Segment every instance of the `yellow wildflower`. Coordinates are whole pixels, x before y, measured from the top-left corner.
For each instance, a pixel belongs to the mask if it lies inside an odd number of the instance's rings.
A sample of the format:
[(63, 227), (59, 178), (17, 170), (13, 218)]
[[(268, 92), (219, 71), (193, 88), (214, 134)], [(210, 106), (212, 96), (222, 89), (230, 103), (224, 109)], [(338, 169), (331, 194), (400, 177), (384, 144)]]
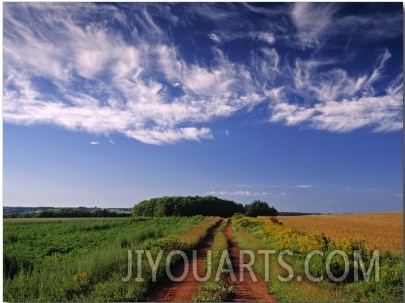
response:
[(82, 273), (81, 276), (83, 278), (87, 278), (88, 276), (88, 271), (87, 273), (86, 271)]
[(78, 274), (74, 274), (72, 278), (75, 283), (78, 281), (79, 277), (79, 275)]

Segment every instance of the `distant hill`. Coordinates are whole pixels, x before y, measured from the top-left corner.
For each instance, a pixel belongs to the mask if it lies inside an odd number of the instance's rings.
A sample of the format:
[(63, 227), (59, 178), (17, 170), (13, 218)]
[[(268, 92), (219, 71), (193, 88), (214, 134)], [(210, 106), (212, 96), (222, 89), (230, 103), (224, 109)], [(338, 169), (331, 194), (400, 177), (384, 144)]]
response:
[(281, 216), (294, 216), (311, 215), (322, 215), (322, 213), (312, 213), (296, 212), (279, 212), (278, 215)]

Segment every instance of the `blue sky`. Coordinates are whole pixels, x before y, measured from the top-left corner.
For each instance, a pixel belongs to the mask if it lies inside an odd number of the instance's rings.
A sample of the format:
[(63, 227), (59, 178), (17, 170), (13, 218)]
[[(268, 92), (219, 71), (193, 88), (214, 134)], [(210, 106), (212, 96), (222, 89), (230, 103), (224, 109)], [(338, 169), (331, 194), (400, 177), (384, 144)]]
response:
[(335, 212), (366, 212), (402, 210), (403, 191), (402, 160), (403, 133), (402, 4), (284, 3), (245, 4), (241, 3), (126, 3), (122, 4), (66, 3), (3, 3), (3, 22), (3, 131), (3, 206), (75, 206), (130, 207), (140, 200), (163, 195), (212, 195), (245, 203), (261, 198), (282, 211)]

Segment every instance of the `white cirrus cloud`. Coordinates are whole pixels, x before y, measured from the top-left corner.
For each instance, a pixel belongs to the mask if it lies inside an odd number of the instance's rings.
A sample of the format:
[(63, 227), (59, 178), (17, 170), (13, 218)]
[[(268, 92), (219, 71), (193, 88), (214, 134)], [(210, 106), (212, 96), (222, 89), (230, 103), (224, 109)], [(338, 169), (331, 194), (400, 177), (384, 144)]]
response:
[[(131, 44), (123, 36), (107, 28), (100, 22), (81, 24), (82, 10), (89, 14), (100, 14), (100, 8), (92, 4), (76, 4), (69, 6), (58, 4), (8, 4), (5, 8), (5, 28), (4, 43), (5, 69), (3, 117), (6, 122), (25, 124), (50, 123), (74, 130), (81, 130), (96, 134), (117, 132), (145, 143), (158, 145), (178, 142), (182, 140), (196, 140), (214, 138), (211, 129), (200, 125), (216, 117), (226, 117), (244, 108), (250, 108), (266, 99), (258, 94), (245, 67), (230, 63), (219, 50), (214, 50), (215, 66), (207, 67), (188, 62), (178, 56), (175, 47), (164, 42), (167, 36), (156, 41), (135, 33)], [(154, 20), (145, 7), (139, 14), (144, 29), (162, 37), (164, 33)], [(113, 22), (126, 22), (125, 16), (117, 9), (109, 7), (115, 13)], [(50, 84), (51, 91), (45, 91), (38, 86), (39, 80)]]
[[(182, 6), (168, 3), (150, 4), (145, 3), (120, 5), (85, 3), (4, 3), (3, 59), (3, 118), (5, 122), (25, 125), (49, 124), (100, 135), (121, 134), (147, 144), (171, 144), (186, 140), (196, 141), (215, 138), (211, 122), (216, 119), (229, 117), (241, 111), (249, 112), (263, 103), (268, 110), (268, 121), (290, 126), (301, 125), (332, 132), (346, 132), (365, 127), (377, 132), (402, 130), (403, 87), (402, 72), (390, 71), (388, 67), (395, 58), (395, 51), (383, 47), (367, 69), (352, 70), (346, 65), (322, 55), (323, 47), (335, 37), (341, 37), (352, 27), (354, 37), (360, 39), (363, 32), (373, 41), (396, 37), (403, 32), (397, 28), (402, 20), (396, 15), (388, 19), (389, 14), (360, 15), (356, 18), (337, 14), (341, 6), (332, 3), (324, 4), (298, 3), (271, 9), (254, 5), (225, 3), (219, 4), (189, 4)], [(257, 46), (246, 50), (245, 57), (224, 46), (234, 41)], [(193, 43), (186, 46), (173, 40), (173, 32), (166, 28), (181, 29)], [(194, 42), (198, 47), (203, 46), (207, 58), (190, 58)], [(195, 26), (201, 20), (208, 24), (206, 32), (196, 31)], [(256, 23), (255, 18), (244, 18), (244, 13), (261, 15), (260, 21)], [(285, 49), (293, 49), (291, 54), (285, 55)], [(200, 38), (210, 45), (198, 44)], [(297, 51), (300, 47), (310, 54)]]
[(229, 191), (227, 190), (221, 190), (217, 191), (212, 191), (207, 194), (211, 195), (228, 196), (237, 196), (248, 197), (261, 196), (270, 195), (271, 193), (263, 191), (261, 192), (256, 192), (244, 190)]
[[(292, 72), (294, 79), (294, 87), (284, 87), (273, 96), (273, 101), (270, 105), (272, 113), (270, 122), (282, 122), (289, 126), (305, 123), (316, 129), (342, 133), (369, 126), (374, 132), (383, 132), (401, 130), (403, 126), (402, 116), (403, 102), (403, 91), (402, 74), (400, 74), (382, 91), (377, 92), (373, 85), (382, 80), (385, 66), (391, 55), (388, 49), (384, 49), (376, 59), (374, 68), (367, 73), (352, 78), (348, 72), (342, 69), (334, 68), (324, 72), (318, 72), (318, 69), (330, 64), (330, 62), (318, 62), (298, 60)], [(291, 103), (286, 94), (305, 96), (306, 102), (301, 104)]]
[(303, 189), (308, 188), (313, 188), (313, 185), (305, 184), (299, 184), (294, 186), (297, 188), (305, 188)]
[(319, 43), (320, 37), (332, 22), (334, 13), (336, 12), (338, 7), (332, 3), (316, 3), (300, 2), (294, 4), (292, 8), (291, 14), (293, 22), (297, 28), (298, 32), (298, 37), (303, 47), (314, 47)]
[(263, 41), (269, 44), (273, 44), (276, 40), (275, 35), (271, 33), (267, 32), (258, 32), (256, 35), (256, 36), (258, 39)]
[(210, 33), (209, 36), (210, 39), (218, 43), (222, 42), (221, 41), (221, 38), (217, 35), (214, 33)]

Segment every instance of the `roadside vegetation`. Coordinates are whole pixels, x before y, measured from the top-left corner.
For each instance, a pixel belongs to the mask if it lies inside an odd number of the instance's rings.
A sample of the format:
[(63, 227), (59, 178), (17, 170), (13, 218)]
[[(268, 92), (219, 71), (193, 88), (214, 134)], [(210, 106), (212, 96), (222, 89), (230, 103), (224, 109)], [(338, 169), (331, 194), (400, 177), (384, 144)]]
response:
[[(243, 216), (235, 216), (233, 226), (236, 237), (241, 248), (256, 251), (262, 249), (275, 250), (276, 254), (270, 255), (269, 278), (270, 291), (281, 301), (378, 301), (397, 302), (402, 301), (403, 289), (403, 266), (402, 255), (386, 251), (379, 255), (379, 282), (375, 281), (374, 268), (367, 282), (359, 268), (359, 281), (355, 282), (353, 274), (354, 272), (353, 251), (357, 249), (360, 253), (366, 269), (372, 261), (373, 252), (367, 249), (362, 239), (349, 237), (332, 240), (326, 235), (305, 232), (283, 224), (275, 218), (250, 218)], [(349, 274), (343, 282), (334, 282), (328, 278), (325, 267), (327, 255), (334, 250), (342, 250), (347, 254), (349, 261)], [(321, 250), (324, 256), (316, 255), (312, 258), (309, 266), (311, 275), (315, 277), (324, 276), (323, 280), (319, 282), (310, 281), (306, 276), (304, 263), (308, 253), (314, 250)], [(334, 277), (342, 276), (344, 269), (343, 257), (337, 256), (331, 260), (331, 271)], [(265, 278), (265, 264), (264, 255), (258, 255), (253, 269)], [(283, 259), (292, 269), (292, 274), (278, 262), (278, 253), (283, 250), (290, 250), (292, 255), (284, 255)], [(278, 275), (285, 279), (292, 275), (287, 283), (279, 280)]]
[[(127, 218), (80, 220), (69, 220), (38, 222), (3, 222), (4, 238), (3, 242), (4, 252), (3, 293), (4, 301), (37, 302), (95, 301), (144, 301), (152, 284), (152, 271), (145, 257), (141, 262), (143, 282), (135, 282), (138, 265), (135, 257), (133, 264), (133, 278), (127, 283), (122, 282), (122, 277), (127, 277), (128, 267), (128, 250), (143, 249), (150, 249), (154, 261), (160, 249), (165, 251), (162, 260), (166, 260), (167, 252), (177, 249), (186, 251), (198, 245), (211, 227), (218, 222), (219, 218), (196, 216), (193, 217), (151, 218)], [(161, 261), (156, 271), (157, 281), (163, 277), (165, 262)], [(176, 262), (177, 258), (172, 258), (172, 262)]]

